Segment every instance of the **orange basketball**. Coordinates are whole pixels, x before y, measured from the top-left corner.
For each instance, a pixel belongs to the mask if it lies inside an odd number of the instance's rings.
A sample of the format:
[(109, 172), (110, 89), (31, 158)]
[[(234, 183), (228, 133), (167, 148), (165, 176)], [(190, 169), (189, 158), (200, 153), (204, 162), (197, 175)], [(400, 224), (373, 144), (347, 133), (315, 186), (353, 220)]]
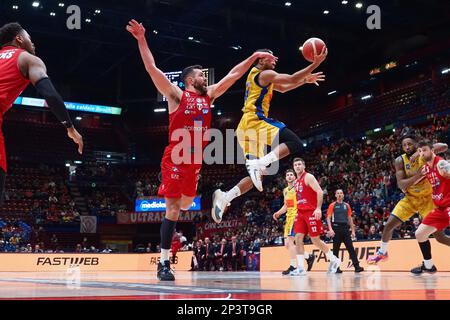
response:
[(301, 48), (302, 53), (304, 57), (307, 61), (312, 62), (314, 61), (314, 56), (316, 53), (316, 55), (320, 54), (324, 46), (326, 48), (326, 44), (321, 39), (317, 38), (311, 38), (307, 40), (306, 40)]

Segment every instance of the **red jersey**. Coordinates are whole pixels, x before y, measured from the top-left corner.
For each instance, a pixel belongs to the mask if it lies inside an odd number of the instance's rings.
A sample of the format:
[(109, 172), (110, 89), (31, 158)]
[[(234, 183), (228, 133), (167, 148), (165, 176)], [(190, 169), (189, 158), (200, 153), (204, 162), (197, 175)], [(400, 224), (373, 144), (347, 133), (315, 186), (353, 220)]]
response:
[[(201, 167), (203, 156), (203, 150), (209, 142), (205, 134), (211, 126), (211, 98), (207, 95), (201, 95), (191, 91), (183, 91), (183, 94), (178, 109), (169, 115), (169, 144), (164, 151), (163, 161), (169, 161), (187, 164), (195, 164), (195, 166)], [(189, 150), (189, 154), (185, 155), (183, 150)], [(177, 159), (172, 158), (172, 150), (174, 150), (174, 155)], [(177, 146), (177, 150), (173, 149)]]
[(310, 186), (306, 185), (305, 178), (307, 172), (305, 171), (296, 181), (294, 185), (297, 197), (297, 207), (298, 211), (314, 211), (317, 207), (317, 194)]
[(5, 46), (0, 51), (0, 168), (7, 172), (6, 153), (2, 129), (3, 118), (4, 114), (11, 108), (13, 103), (16, 99), (31, 82), (23, 76), (18, 66), (18, 59), (21, 53), (26, 51), (13, 46)]
[(450, 180), (442, 176), (437, 169), (437, 165), (440, 160), (444, 159), (436, 155), (431, 168), (428, 164), (425, 165), (427, 178), (431, 184), (433, 189), (432, 197), (433, 201), (436, 206), (441, 208), (450, 207)]
[(5, 46), (0, 51), (0, 116), (10, 109), (15, 100), (30, 83), (30, 81), (23, 76), (18, 66), (18, 59), (21, 53), (26, 51), (13, 46)]

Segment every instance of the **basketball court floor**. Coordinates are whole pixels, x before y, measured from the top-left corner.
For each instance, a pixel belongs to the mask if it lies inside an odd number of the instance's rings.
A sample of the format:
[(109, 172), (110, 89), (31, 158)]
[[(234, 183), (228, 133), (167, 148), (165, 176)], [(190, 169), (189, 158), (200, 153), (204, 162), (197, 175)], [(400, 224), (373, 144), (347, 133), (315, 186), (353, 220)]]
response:
[(319, 271), (311, 272), (307, 275), (300, 277), (282, 276), (280, 272), (192, 272), (180, 271), (175, 273), (176, 279), (175, 283), (159, 282), (153, 272), (80, 272), (76, 270), (69, 270), (65, 272), (0, 272), (0, 299), (35, 300), (156, 300), (165, 299), (196, 300), (225, 299), (268, 300), (417, 300), (450, 300), (450, 272), (439, 272), (433, 275), (427, 274), (417, 276), (404, 272), (378, 272), (370, 271), (357, 274), (346, 272), (342, 274), (328, 274)]

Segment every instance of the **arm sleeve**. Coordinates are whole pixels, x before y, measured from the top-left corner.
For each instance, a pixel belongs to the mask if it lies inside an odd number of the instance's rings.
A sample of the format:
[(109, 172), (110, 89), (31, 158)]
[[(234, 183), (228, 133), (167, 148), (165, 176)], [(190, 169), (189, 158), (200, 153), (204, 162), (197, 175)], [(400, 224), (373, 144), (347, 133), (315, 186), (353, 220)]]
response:
[(332, 216), (334, 208), (334, 202), (330, 204), (327, 211), (327, 216), (330, 217)]
[(36, 82), (35, 87), (38, 93), (43, 96), (47, 103), (50, 109), (55, 115), (60, 122), (67, 128), (73, 127), (73, 125), (67, 110), (61, 97), (54, 87), (52, 83), (49, 78), (43, 78)]
[(351, 207), (347, 202), (348, 212), (348, 216), (351, 217), (352, 217), (352, 211)]

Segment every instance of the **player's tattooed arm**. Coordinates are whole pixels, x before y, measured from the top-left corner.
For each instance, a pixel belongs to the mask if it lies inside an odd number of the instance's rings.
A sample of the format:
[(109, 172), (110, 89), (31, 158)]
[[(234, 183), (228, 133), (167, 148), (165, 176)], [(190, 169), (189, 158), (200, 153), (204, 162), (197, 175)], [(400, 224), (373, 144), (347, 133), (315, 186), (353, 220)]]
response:
[(435, 154), (439, 154), (444, 153), (448, 150), (448, 145), (445, 143), (435, 143), (433, 146), (433, 150)]
[(448, 179), (449, 177), (450, 179), (450, 163), (446, 160), (440, 160), (437, 165), (439, 172), (441, 175)]

